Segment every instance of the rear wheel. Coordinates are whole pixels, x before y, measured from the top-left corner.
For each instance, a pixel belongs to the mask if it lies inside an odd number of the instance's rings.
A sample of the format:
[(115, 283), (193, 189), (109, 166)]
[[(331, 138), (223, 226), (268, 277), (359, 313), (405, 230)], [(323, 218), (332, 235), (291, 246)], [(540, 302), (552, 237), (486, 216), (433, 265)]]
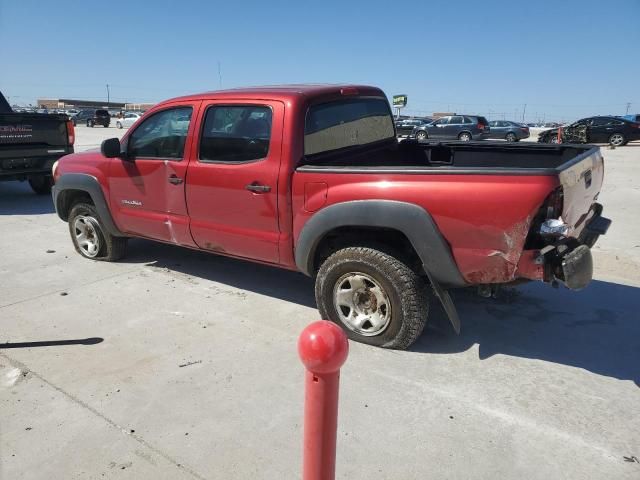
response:
[(315, 296), (321, 317), (331, 320), (342, 327), (350, 338), (356, 341), (386, 348), (405, 349), (415, 342), (422, 332), (428, 318), (428, 295), (425, 281), (398, 259), (386, 253), (371, 248), (361, 247), (350, 247), (335, 252), (322, 264), (316, 278)]
[(427, 139), (428, 138), (428, 134), (424, 131), (418, 131), (416, 134), (416, 139), (419, 141), (423, 141)]
[(461, 141), (471, 141), (472, 137), (470, 133), (466, 132), (463, 132), (458, 135), (458, 139)]
[(87, 120), (86, 124), (88, 128), (89, 127), (94, 127), (94, 122), (91, 120)]
[(99, 217), (94, 205), (87, 203), (77, 203), (71, 210), (68, 219), (68, 223), (72, 241), (77, 252), (80, 253), (83, 257), (95, 260), (115, 261), (123, 257), (126, 249), (127, 239), (123, 237), (117, 237), (110, 234), (104, 226)]
[(47, 175), (38, 176), (30, 177), (28, 181), (32, 189), (36, 194), (41, 195), (46, 195), (51, 193), (51, 188), (53, 184), (53, 180), (51, 176)]
[(553, 134), (547, 137), (547, 143), (554, 144), (558, 144), (563, 142), (560, 140), (558, 140), (558, 138), (557, 134)]
[(116, 127), (120, 129), (122, 129), (123, 128), (122, 123), (118, 121), (117, 123), (116, 121)]
[(505, 136), (505, 140), (509, 142), (514, 142), (518, 140), (516, 135), (514, 133), (510, 132)]
[(613, 133), (609, 138), (609, 144), (613, 146), (621, 146), (625, 144), (626, 140), (623, 134), (621, 133)]

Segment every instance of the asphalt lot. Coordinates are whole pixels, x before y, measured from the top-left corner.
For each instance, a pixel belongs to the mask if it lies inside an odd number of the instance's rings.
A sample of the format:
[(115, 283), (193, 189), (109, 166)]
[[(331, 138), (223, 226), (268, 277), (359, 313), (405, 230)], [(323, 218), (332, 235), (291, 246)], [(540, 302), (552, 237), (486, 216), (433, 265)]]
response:
[[(50, 198), (33, 195), (26, 184), (11, 182), (0, 184), (0, 479), (82, 478), (165, 479), (299, 479), (301, 460), (303, 371), (296, 352), (296, 338), (305, 325), (319, 317), (314, 305), (312, 281), (299, 274), (141, 240), (131, 240), (127, 258), (115, 264), (86, 261), (74, 252), (66, 225), (55, 216)], [(338, 440), (337, 479), (636, 479), (640, 477), (640, 231), (637, 217), (640, 204), (640, 142), (613, 150), (603, 147), (607, 174), (600, 200), (614, 225), (594, 250), (597, 278), (585, 291), (575, 292), (532, 283), (508, 291), (501, 299), (483, 299), (463, 290), (455, 294), (463, 324), (460, 337), (451, 331), (434, 301), (431, 325), (410, 352), (389, 351), (352, 343), (350, 357), (343, 369)], [(77, 127), (77, 151), (98, 147), (102, 139), (123, 134), (125, 130)]]

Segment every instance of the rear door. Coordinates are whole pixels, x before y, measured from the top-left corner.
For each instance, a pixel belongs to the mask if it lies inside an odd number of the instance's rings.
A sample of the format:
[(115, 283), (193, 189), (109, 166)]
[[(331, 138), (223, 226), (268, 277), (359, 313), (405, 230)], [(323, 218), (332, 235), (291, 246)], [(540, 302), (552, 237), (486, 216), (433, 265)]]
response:
[(458, 135), (463, 128), (463, 117), (458, 115), (449, 117), (449, 121), (444, 129), (444, 138), (452, 139), (456, 139)]
[(190, 160), (186, 191), (186, 196), (191, 223), (191, 233), (197, 245), (201, 248), (234, 256), (249, 258), (276, 264), (279, 260), (278, 249), (280, 235), (278, 221), (277, 187), (281, 156), (284, 110), (284, 106), (281, 102), (267, 101), (208, 101), (203, 104), (199, 124), (200, 138)]
[(131, 129), (124, 141), (128, 155), (128, 160), (113, 158), (110, 164), (109, 181), (111, 210), (120, 229), (130, 234), (183, 245), (194, 246), (189, 230), (185, 198), (185, 182), (188, 159), (191, 152), (191, 139), (193, 135), (193, 123), (191, 119), (196, 115), (199, 102), (183, 102), (162, 107)]

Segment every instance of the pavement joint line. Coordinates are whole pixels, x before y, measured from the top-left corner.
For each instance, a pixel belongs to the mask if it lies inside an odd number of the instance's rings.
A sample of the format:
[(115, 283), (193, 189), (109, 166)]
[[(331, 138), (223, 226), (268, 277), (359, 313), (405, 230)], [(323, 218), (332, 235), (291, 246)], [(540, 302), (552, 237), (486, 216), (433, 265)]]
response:
[(94, 280), (89, 282), (85, 282), (80, 285), (70, 287), (48, 292), (38, 295), (3, 305), (0, 305), (0, 309), (24, 303), (44, 297), (51, 295), (58, 294), (77, 287), (78, 286), (83, 286), (90, 285), (114, 278), (123, 275), (136, 272), (137, 271), (136, 267), (128, 270)]
[(411, 384), (421, 390), (455, 400), (458, 403), (464, 403), (472, 409), (489, 416), (493, 417), (506, 423), (527, 429), (533, 430), (544, 435), (551, 436), (567, 441), (571, 441), (593, 450), (597, 451), (604, 456), (614, 461), (619, 456), (612, 453), (604, 447), (587, 442), (581, 436), (558, 430), (550, 425), (540, 425), (524, 417), (508, 413), (494, 408), (482, 406), (462, 398), (458, 395), (449, 392), (441, 388), (435, 388), (431, 385), (424, 385), (419, 382), (403, 377), (397, 377), (383, 373), (375, 370), (374, 374), (382, 376), (386, 379), (398, 382)]
[(127, 436), (132, 438), (147, 449), (153, 452), (166, 460), (177, 468), (184, 471), (199, 480), (208, 480), (192, 468), (186, 465), (182, 462), (179, 462), (168, 454), (164, 452), (159, 448), (154, 446), (139, 435), (133, 433), (85, 402), (53, 383), (37, 372), (31, 369), (25, 364), (1, 352), (0, 357), (4, 358), (15, 368), (19, 368), (22, 372), (26, 371), (30, 373), (35, 377), (49, 386), (62, 395), (107, 423), (111, 427), (116, 429)]

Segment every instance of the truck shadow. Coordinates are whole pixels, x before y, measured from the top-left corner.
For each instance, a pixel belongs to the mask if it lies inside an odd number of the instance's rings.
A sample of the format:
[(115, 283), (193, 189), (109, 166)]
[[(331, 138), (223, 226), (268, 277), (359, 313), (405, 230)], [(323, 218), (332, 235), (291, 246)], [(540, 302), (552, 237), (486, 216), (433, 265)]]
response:
[[(429, 324), (424, 333), (410, 350), (417, 353), (438, 354), (453, 354), (466, 351), (478, 344), (480, 361), (497, 354), (541, 360), (585, 369), (597, 374), (640, 383), (640, 288), (594, 280), (588, 288), (579, 292), (572, 292), (564, 288), (554, 289), (547, 285), (532, 283), (505, 290), (499, 299), (483, 299), (471, 289), (454, 291), (454, 297), (462, 322), (462, 330), (459, 337), (453, 332), (437, 300), (432, 298)], [(132, 240), (126, 260), (133, 263), (146, 263), (155, 268), (162, 268), (250, 291), (315, 309), (314, 281), (302, 274), (247, 262), (142, 240)]]
[(33, 192), (27, 182), (12, 181), (4, 182), (0, 182), (0, 215), (32, 215), (53, 213), (55, 211), (51, 195), (38, 195)]
[(450, 354), (465, 351), (477, 344), (480, 361), (499, 354), (540, 360), (584, 369), (597, 374), (624, 380), (632, 380), (640, 387), (640, 288), (595, 280), (584, 291), (574, 292), (562, 287), (556, 290), (539, 283), (532, 283), (505, 290), (498, 299), (485, 299), (476, 295), (473, 289), (456, 291), (454, 299), (463, 323), (460, 336), (454, 334), (441, 307), (434, 301), (429, 327), (411, 349), (416, 352), (435, 354)]

